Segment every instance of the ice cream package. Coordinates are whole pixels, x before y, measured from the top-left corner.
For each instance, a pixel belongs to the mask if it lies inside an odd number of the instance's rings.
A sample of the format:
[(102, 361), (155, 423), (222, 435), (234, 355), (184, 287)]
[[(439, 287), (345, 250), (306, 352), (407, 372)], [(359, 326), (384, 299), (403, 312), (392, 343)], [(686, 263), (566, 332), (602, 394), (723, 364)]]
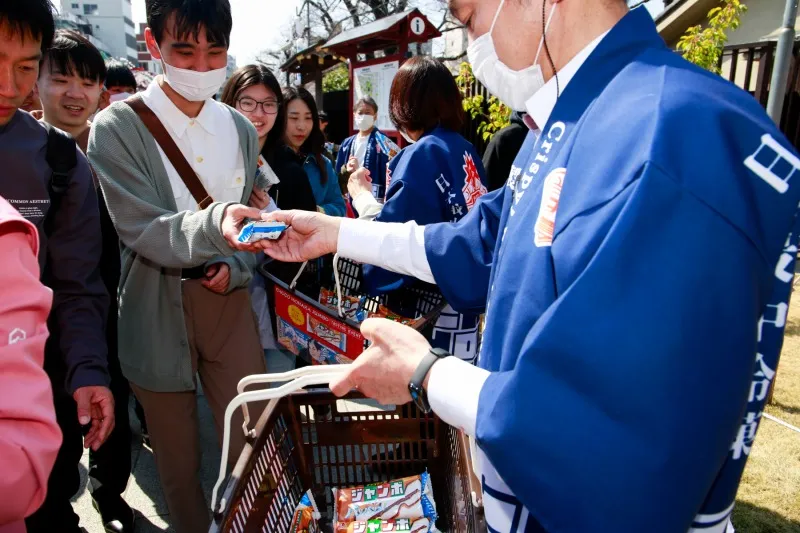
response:
[[(365, 297), (360, 298), (351, 296), (344, 296), (342, 300), (342, 310), (346, 318), (359, 324), (369, 317), (369, 313), (363, 307), (362, 302)], [(338, 313), (338, 298), (336, 292), (325, 288), (320, 289), (319, 302), (329, 309)]]
[(271, 221), (254, 221), (245, 225), (240, 232), (237, 240), (241, 243), (252, 243), (264, 239), (275, 240), (279, 238), (282, 233), (288, 227), (283, 223)]
[(318, 522), (321, 516), (317, 507), (316, 503), (309, 489), (302, 497), (294, 514), (289, 533), (320, 533)]
[(347, 522), (338, 522), (335, 526), (334, 533), (432, 533), (437, 531), (432, 521), (427, 518), (418, 518), (420, 519), (377, 520)]
[[(360, 297), (350, 296), (343, 296), (342, 309), (346, 318), (359, 324), (368, 318), (385, 318), (406, 325), (414, 327), (420, 319), (410, 319), (399, 315), (391, 311), (385, 305), (379, 305), (377, 312), (370, 312), (365, 309), (364, 304), (365, 296)], [(338, 298), (336, 292), (323, 288), (320, 291), (319, 302), (333, 311), (338, 312)]]
[(372, 520), (395, 521), (406, 519), (411, 521), (427, 518), (431, 524), (436, 520), (437, 516), (429, 474), (425, 472), (420, 475), (377, 484), (371, 484), (352, 488), (334, 489), (334, 523), (365, 522)]
[(371, 317), (378, 318), (384, 318), (409, 326), (413, 327), (424, 318), (416, 319), (412, 319), (405, 317), (393, 312), (383, 305), (380, 305), (377, 312), (369, 314)]

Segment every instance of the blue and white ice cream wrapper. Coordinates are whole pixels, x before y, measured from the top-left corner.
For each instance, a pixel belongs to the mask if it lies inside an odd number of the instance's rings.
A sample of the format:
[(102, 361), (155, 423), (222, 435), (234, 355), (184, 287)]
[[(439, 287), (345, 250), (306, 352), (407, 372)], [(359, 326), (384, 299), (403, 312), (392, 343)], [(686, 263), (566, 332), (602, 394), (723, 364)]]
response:
[(256, 221), (246, 224), (242, 229), (237, 240), (241, 243), (252, 243), (264, 239), (277, 240), (283, 232), (287, 228), (286, 224), (279, 222)]

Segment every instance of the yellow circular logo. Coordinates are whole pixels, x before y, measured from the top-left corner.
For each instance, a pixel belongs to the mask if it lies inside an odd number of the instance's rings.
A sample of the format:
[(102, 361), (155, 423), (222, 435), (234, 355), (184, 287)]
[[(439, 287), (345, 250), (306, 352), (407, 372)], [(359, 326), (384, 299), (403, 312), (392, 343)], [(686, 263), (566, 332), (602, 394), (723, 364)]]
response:
[(297, 306), (293, 305), (289, 305), (288, 310), (289, 316), (293, 323), (298, 326), (302, 326), (305, 325), (305, 315)]

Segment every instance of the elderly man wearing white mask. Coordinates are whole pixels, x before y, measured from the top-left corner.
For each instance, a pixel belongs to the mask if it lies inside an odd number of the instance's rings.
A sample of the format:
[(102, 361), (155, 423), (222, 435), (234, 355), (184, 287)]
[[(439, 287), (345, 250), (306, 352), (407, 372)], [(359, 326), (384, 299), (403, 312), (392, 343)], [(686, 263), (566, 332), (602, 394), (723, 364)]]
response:
[(477, 77), (512, 109), (525, 112), (529, 133), (503, 189), (485, 196), (458, 224), (377, 224), (288, 211), (273, 216), (292, 225), (279, 241), (262, 245), (268, 254), (281, 260), (300, 260), (330, 252), (437, 283), (452, 306), (460, 312), (486, 312), (485, 336), (477, 368), (433, 349), (413, 330), (385, 320), (366, 320), (362, 331), (372, 344), (331, 388), (340, 395), (354, 387), (386, 404), (413, 401), (475, 437), (489, 531), (508, 533), (675, 533), (724, 531), (779, 353), (796, 249), (800, 159), (754, 98), (722, 79), (692, 66), (666, 47), (644, 7), (630, 12), (622, 0), (451, 0), (450, 9), (471, 34), (469, 57)]
[(368, 169), (372, 175), (373, 196), (382, 200), (385, 196), (387, 186), (387, 165), (400, 150), (394, 142), (377, 128), (379, 110), (376, 101), (368, 96), (360, 99), (354, 106), (353, 124), (358, 133), (344, 140), (337, 156), (336, 171), (344, 176), (348, 176), (357, 169), (362, 167)]

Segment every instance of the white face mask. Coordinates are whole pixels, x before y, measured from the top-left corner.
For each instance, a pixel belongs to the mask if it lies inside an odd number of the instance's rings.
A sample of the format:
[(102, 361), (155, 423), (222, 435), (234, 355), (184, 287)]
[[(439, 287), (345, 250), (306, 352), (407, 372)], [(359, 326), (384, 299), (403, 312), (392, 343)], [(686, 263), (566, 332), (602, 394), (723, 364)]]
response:
[(399, 132), (404, 139), (405, 139), (408, 143), (413, 144), (417, 142), (409, 136), (404, 130), (400, 130)]
[(501, 0), (489, 31), (472, 42), (468, 47), (467, 54), (475, 76), (490, 92), (515, 111), (525, 111), (525, 102), (545, 85), (541, 68), (538, 62), (544, 39), (555, 11), (557, 4), (553, 4), (550, 14), (545, 25), (544, 32), (537, 51), (533, 65), (522, 70), (517, 71), (513, 70), (499, 60), (492, 38), (492, 33), (505, 0)]
[(178, 68), (168, 64), (163, 59), (162, 54), (162, 63), (164, 70), (164, 78), (171, 88), (188, 101), (201, 102), (213, 97), (219, 90), (222, 85), (225, 81), (227, 74), (227, 67), (205, 72), (201, 72)]
[(114, 103), (118, 101), (122, 101), (127, 99), (132, 96), (134, 96), (132, 94), (127, 92), (122, 92), (124, 93), (118, 93), (110, 96), (110, 103)]
[(374, 118), (372, 115), (368, 115), (356, 114), (354, 118), (355, 127), (362, 132), (368, 131), (372, 129), (374, 125)]

